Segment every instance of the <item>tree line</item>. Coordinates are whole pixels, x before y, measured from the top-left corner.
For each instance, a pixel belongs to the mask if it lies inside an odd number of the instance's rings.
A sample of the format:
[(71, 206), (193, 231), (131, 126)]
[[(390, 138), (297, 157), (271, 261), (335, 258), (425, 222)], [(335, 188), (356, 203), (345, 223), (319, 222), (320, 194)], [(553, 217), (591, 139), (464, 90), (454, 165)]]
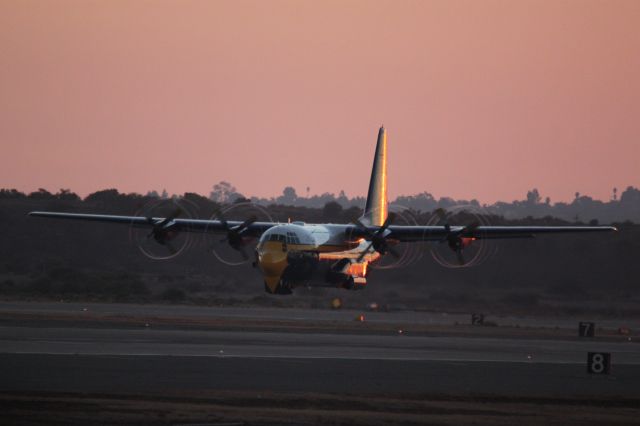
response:
[[(619, 194), (617, 188), (613, 188), (611, 199), (607, 201), (597, 200), (576, 191), (573, 202), (552, 202), (548, 196), (543, 198), (537, 189), (529, 190), (523, 199), (510, 202), (500, 201), (490, 205), (482, 204), (476, 199), (467, 200), (444, 197), (436, 198), (426, 191), (416, 195), (401, 195), (389, 203), (397, 209), (406, 209), (416, 212), (430, 212), (440, 209), (447, 210), (460, 208), (466, 206), (484, 214), (512, 219), (553, 217), (571, 222), (602, 224), (626, 221), (640, 223), (640, 189), (630, 186)], [(346, 210), (345, 216), (350, 218), (365, 205), (365, 198), (358, 196), (349, 198), (342, 190), (338, 194), (328, 193), (317, 195), (309, 195), (309, 187), (306, 196), (298, 195), (294, 187), (288, 186), (284, 188), (280, 196), (268, 198), (252, 197), (245, 197), (230, 182), (222, 181), (214, 185), (208, 197), (193, 193), (183, 195), (203, 203), (207, 200), (217, 205), (222, 205), (236, 202), (249, 201), (265, 206), (273, 205), (299, 207), (314, 209)], [(146, 194), (121, 194), (115, 189), (102, 190), (90, 194), (82, 200), (79, 196), (68, 189), (61, 189), (54, 194), (43, 188), (27, 194), (13, 189), (0, 189), (0, 199), (10, 199), (59, 200), (107, 204), (123, 197), (135, 200), (152, 199), (165, 199), (173, 197), (164, 190), (160, 192), (150, 191)]]

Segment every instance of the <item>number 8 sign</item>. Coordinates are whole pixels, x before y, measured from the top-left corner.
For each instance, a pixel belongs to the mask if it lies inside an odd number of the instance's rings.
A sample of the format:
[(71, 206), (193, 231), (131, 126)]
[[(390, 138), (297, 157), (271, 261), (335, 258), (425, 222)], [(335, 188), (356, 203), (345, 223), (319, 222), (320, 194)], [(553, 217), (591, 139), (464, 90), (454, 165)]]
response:
[(610, 353), (588, 352), (587, 363), (587, 369), (588, 373), (593, 374), (609, 374), (611, 365), (611, 357)]

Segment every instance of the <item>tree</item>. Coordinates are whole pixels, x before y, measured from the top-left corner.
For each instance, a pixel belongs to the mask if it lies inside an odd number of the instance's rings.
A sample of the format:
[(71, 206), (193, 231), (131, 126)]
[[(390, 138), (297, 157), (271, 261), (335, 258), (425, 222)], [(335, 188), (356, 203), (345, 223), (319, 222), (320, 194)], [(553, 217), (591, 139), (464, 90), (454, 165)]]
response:
[(440, 208), (436, 208), (433, 212), (433, 215), (438, 218), (438, 220), (437, 224), (438, 224), (444, 220), (446, 218), (447, 214), (446, 210), (444, 208), (438, 207)]
[(276, 201), (280, 204), (289, 205), (294, 205), (297, 200), (298, 197), (294, 188), (290, 186), (288, 186), (283, 189), (283, 195)]
[(349, 201), (349, 200), (344, 190), (341, 190), (336, 200), (336, 201), (342, 205), (348, 205)]
[(71, 201), (76, 201), (80, 200), (80, 197), (76, 194), (72, 192), (68, 189), (60, 189), (60, 191), (56, 194), (55, 195), (58, 199), (62, 200)]
[(104, 190), (100, 190), (88, 195), (85, 199), (84, 202), (95, 203), (93, 202), (108, 204), (112, 203), (116, 201), (120, 195), (117, 189), (108, 189)]
[(195, 204), (200, 204), (205, 205), (209, 203), (209, 199), (199, 194), (190, 192), (186, 192), (183, 197), (186, 200)]
[(352, 206), (342, 211), (344, 212), (342, 214), (344, 220), (347, 222), (352, 222), (361, 217), (363, 212), (361, 208), (356, 206)]
[(222, 204), (227, 203), (231, 203), (235, 201), (239, 198), (245, 198), (242, 194), (238, 193), (236, 189), (233, 185), (228, 182), (224, 181), (220, 181), (219, 183), (215, 184), (209, 198), (214, 202)]
[(338, 202), (334, 201), (329, 201), (324, 205), (323, 210), (323, 217), (327, 220), (337, 220), (341, 215), (343, 208)]
[(30, 193), (27, 197), (34, 199), (50, 199), (54, 198), (53, 194), (50, 193), (50, 192), (43, 188), (39, 188), (38, 191)]
[(0, 199), (19, 198), (25, 198), (26, 196), (24, 193), (20, 192), (15, 189), (0, 189)]
[(210, 215), (211, 210), (214, 205), (208, 198), (196, 193), (186, 192), (183, 196), (183, 202), (180, 204), (184, 204), (188, 208), (196, 208), (190, 212), (190, 213), (196, 216), (205, 212)]
[(629, 185), (626, 190), (622, 193), (620, 198), (620, 202), (624, 204), (635, 204), (640, 207), (640, 190)]
[(532, 205), (539, 204), (541, 200), (541, 197), (538, 190), (535, 188), (530, 191), (527, 192), (526, 200), (528, 204)]

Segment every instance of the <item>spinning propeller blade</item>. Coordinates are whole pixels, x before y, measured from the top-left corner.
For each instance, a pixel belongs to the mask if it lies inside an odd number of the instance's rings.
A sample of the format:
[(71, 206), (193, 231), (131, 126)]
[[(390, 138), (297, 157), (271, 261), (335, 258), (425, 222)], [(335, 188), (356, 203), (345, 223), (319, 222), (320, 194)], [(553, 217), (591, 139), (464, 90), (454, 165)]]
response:
[(387, 238), (384, 234), (387, 229), (393, 222), (396, 216), (394, 212), (389, 212), (387, 217), (382, 226), (378, 228), (375, 232), (372, 232), (357, 219), (353, 223), (359, 227), (361, 231), (363, 231), (367, 237), (371, 242), (358, 258), (357, 261), (359, 263), (363, 260), (367, 253), (373, 248), (374, 250), (382, 255), (386, 254), (387, 252), (391, 254), (395, 257), (399, 257), (399, 255), (393, 248), (389, 246)]

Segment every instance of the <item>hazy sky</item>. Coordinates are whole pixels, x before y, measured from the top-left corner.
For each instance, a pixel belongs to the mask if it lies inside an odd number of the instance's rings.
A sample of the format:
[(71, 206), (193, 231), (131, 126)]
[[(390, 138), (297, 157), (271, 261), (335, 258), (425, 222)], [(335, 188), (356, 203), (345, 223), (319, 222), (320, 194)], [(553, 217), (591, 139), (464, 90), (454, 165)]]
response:
[(388, 130), (390, 196), (423, 192), (487, 202), (520, 199), (534, 186), (553, 201), (571, 200), (576, 191), (607, 200), (613, 187), (640, 186), (640, 1), (522, 1), (232, 1), (54, 1), (0, 0), (0, 186), (24, 190), (69, 188), (83, 195), (112, 186), (125, 192), (167, 189), (170, 193), (197, 192), (207, 195), (215, 182), (228, 179), (245, 195), (275, 196), (290, 184), (301, 194), (346, 191), (349, 196), (366, 194), (378, 127), (383, 123)]

